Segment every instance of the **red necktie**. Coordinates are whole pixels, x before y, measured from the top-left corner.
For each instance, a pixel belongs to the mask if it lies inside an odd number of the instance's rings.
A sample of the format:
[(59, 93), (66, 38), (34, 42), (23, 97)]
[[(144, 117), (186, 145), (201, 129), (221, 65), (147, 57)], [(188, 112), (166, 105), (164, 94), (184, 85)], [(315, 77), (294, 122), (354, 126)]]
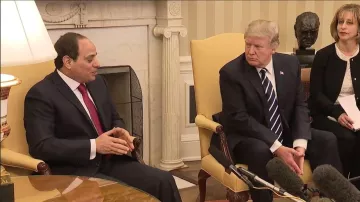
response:
[(80, 84), (78, 88), (78, 89), (82, 95), (84, 102), (88, 110), (92, 121), (97, 130), (98, 134), (99, 135), (103, 134), (103, 130), (101, 125), (97, 111), (94, 104), (89, 97), (86, 87), (84, 84)]

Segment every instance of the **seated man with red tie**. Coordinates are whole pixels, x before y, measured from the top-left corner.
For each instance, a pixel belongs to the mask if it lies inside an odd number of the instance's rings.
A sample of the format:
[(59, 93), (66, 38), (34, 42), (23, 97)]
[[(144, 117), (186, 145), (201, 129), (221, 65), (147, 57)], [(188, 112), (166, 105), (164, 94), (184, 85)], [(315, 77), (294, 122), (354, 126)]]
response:
[(58, 39), (54, 46), (58, 54), (55, 60), (56, 70), (32, 87), (27, 94), (25, 99), (24, 120), (29, 151), (32, 156), (46, 161), (49, 165), (53, 174), (86, 176), (117, 180), (142, 190), (156, 197), (162, 201), (177, 202), (181, 200), (175, 181), (170, 173), (142, 164), (125, 154), (134, 148), (132, 136), (124, 128), (124, 122), (119, 116), (113, 104), (104, 79), (96, 71), (100, 67), (95, 46), (89, 39), (82, 35), (75, 33), (67, 33)]

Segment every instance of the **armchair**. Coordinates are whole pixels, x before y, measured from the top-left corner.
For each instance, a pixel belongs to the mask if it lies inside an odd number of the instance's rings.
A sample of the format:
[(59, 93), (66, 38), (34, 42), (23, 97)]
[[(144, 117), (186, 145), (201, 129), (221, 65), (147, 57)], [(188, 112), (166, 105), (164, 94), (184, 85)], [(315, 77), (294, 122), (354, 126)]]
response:
[(14, 67), (2, 67), (2, 73), (10, 74), (21, 79), (23, 83), (11, 89), (8, 104), (8, 121), (11, 128), (11, 133), (1, 144), (1, 148), (0, 155), (1, 163), (12, 176), (17, 175), (26, 175), (31, 174), (32, 171), (40, 174), (46, 175), (50, 174), (50, 170), (47, 164), (43, 160), (32, 158), (28, 152), (28, 146), (26, 141), (25, 130), (23, 121), (24, 103), (25, 96), (29, 89), (36, 83), (42, 79), (48, 74), (55, 69), (53, 61), (36, 64), (36, 68), (31, 68), (30, 65), (26, 65)]
[[(232, 173), (227, 173), (222, 165), (216, 161), (212, 155), (208, 151), (212, 135), (219, 135), (220, 143), (222, 151), (228, 159), (232, 162), (231, 156), (227, 144), (226, 136), (223, 131), (223, 126), (216, 122), (211, 117), (222, 110), (222, 106), (219, 85), (219, 71), (221, 67), (244, 52), (245, 48), (244, 35), (241, 33), (224, 33), (202, 40), (192, 40), (190, 44), (191, 46), (191, 53), (194, 82), (195, 96), (197, 115), (195, 121), (199, 131), (201, 152), (201, 169), (198, 175), (198, 179), (200, 195), (200, 202), (204, 202), (206, 193), (206, 180), (211, 176), (227, 188), (227, 197), (229, 201), (247, 201), (249, 198), (249, 187), (243, 181), (239, 179)], [(304, 174), (302, 178), (304, 182), (310, 181), (310, 169), (309, 162), (306, 161), (304, 168)], [(247, 169), (247, 165), (237, 163), (237, 167), (243, 167)]]

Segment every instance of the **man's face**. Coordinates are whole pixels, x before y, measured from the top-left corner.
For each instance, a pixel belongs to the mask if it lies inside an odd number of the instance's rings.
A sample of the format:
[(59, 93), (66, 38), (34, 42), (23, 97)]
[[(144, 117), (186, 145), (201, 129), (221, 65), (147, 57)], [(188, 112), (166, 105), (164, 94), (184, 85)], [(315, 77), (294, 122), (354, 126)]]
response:
[(71, 74), (74, 80), (78, 81), (80, 83), (86, 83), (95, 80), (95, 78), (97, 74), (97, 70), (100, 66), (98, 61), (96, 57), (97, 55), (96, 48), (94, 44), (88, 39), (84, 38), (86, 39), (79, 39), (78, 42), (79, 51), (77, 52), (79, 53), (78, 57), (76, 61), (72, 60), (71, 62), (70, 69)]
[(314, 19), (304, 19), (298, 26), (296, 31), (296, 35), (299, 47), (302, 48), (306, 48), (310, 47), (316, 42), (318, 35), (318, 27), (316, 27), (316, 20)]
[(245, 42), (246, 46), (245, 47), (245, 54), (247, 62), (251, 65), (255, 67), (264, 67), (270, 63), (272, 55), (275, 51), (275, 49), (271, 47), (270, 43), (270, 39), (267, 37), (255, 37), (248, 36), (250, 37), (246, 37)]

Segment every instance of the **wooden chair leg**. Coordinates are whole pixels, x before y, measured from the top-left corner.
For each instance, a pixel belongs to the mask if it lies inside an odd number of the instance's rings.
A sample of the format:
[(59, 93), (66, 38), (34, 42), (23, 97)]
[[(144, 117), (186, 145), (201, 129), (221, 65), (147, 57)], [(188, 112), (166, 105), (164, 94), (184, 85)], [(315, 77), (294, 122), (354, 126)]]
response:
[(198, 184), (199, 188), (200, 202), (204, 202), (205, 201), (206, 191), (206, 180), (211, 176), (203, 170), (201, 169), (198, 174)]
[(249, 200), (249, 195), (248, 191), (240, 192), (238, 192), (236, 193), (229, 189), (227, 189), (227, 196), (226, 196), (229, 201), (230, 202), (245, 202)]

